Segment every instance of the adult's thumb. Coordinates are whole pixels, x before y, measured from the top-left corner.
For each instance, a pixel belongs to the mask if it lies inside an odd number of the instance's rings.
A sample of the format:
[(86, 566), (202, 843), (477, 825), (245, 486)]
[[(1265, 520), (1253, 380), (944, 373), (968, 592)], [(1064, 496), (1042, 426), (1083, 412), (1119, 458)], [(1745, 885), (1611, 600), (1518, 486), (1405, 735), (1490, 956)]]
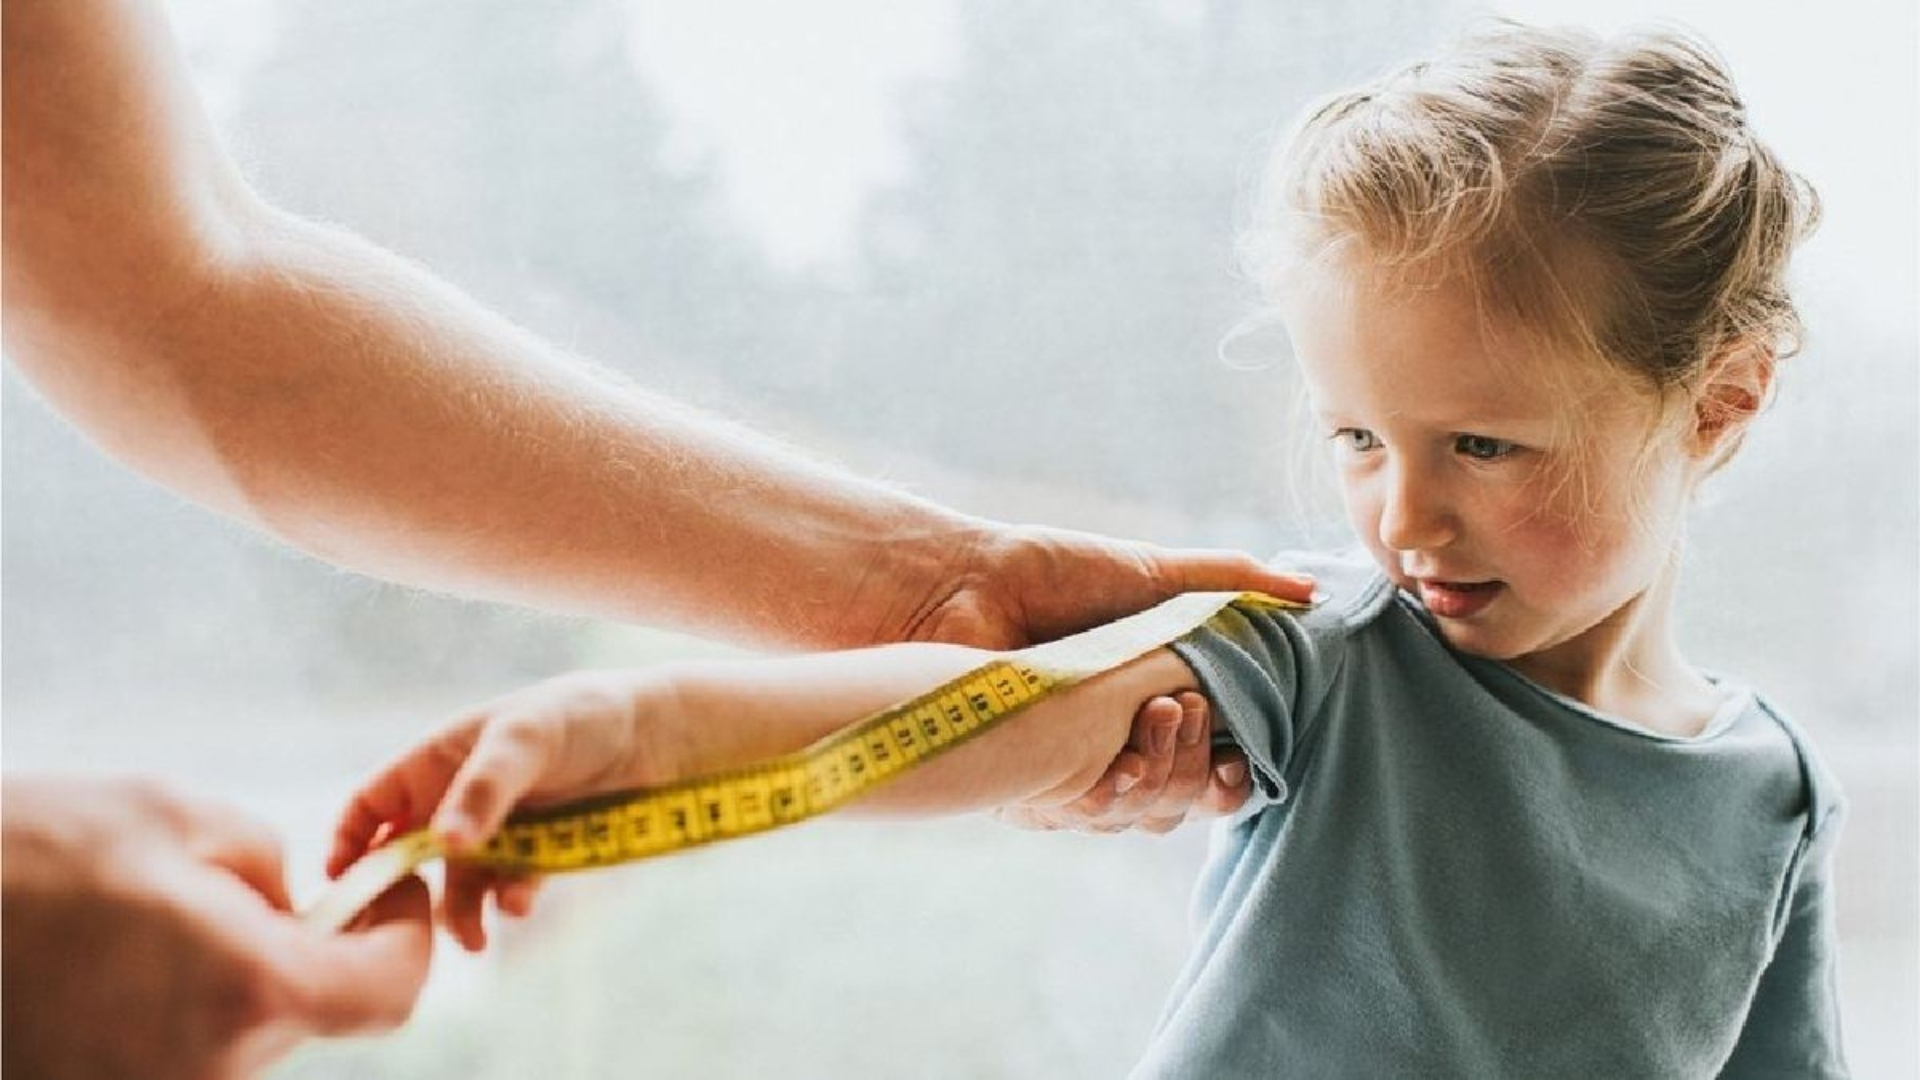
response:
[(407, 877), (382, 894), (345, 932), (312, 938), (299, 975), (305, 1024), (316, 1034), (333, 1035), (392, 1029), (409, 1018), (430, 970), (433, 936), (431, 900), (426, 884), (416, 875)]
[(1163, 549), (1155, 554), (1158, 573), (1177, 591), (1216, 591), (1239, 590), (1264, 592), (1282, 599), (1306, 602), (1312, 600), (1314, 584), (1312, 576), (1270, 567), (1250, 555), (1240, 552), (1216, 549), (1174, 550)]

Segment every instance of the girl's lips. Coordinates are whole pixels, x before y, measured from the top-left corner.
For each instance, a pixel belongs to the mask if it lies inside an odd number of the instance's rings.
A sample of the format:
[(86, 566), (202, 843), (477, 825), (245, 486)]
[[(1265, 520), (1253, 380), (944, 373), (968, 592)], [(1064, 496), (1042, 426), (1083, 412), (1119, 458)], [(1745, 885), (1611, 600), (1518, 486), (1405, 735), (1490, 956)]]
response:
[(1423, 579), (1416, 582), (1421, 600), (1431, 613), (1442, 618), (1463, 619), (1478, 613), (1492, 603), (1504, 586), (1500, 581), (1474, 582), (1449, 582)]

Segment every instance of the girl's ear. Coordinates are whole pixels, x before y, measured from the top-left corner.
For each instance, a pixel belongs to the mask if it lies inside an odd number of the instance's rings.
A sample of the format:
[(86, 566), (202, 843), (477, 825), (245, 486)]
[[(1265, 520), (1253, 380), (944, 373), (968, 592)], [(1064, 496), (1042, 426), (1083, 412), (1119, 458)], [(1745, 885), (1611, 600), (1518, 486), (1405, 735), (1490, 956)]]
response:
[(1777, 359), (1773, 349), (1759, 342), (1744, 340), (1729, 345), (1710, 362), (1694, 396), (1692, 446), (1696, 454), (1717, 469), (1738, 446), (1750, 421), (1770, 402)]

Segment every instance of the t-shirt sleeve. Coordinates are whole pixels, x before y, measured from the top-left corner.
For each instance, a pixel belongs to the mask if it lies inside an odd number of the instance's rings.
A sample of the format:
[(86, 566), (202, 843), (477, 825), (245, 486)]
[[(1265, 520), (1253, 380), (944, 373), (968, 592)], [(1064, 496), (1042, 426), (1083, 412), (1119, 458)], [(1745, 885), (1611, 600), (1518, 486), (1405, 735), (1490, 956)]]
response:
[(1722, 1078), (1801, 1078), (1819, 1080), (1849, 1076), (1842, 1045), (1836, 978), (1837, 943), (1831, 858), (1842, 815), (1836, 805), (1808, 840), (1787, 897), (1784, 927), (1772, 958), (1763, 972), (1733, 1053), (1721, 1073)]
[(1227, 609), (1206, 625), (1174, 643), (1173, 649), (1192, 669), (1219, 723), (1247, 756), (1258, 793), (1273, 802), (1287, 799), (1286, 769), (1304, 721), (1306, 694), (1315, 681), (1321, 652), (1304, 624), (1288, 612), (1234, 608)]

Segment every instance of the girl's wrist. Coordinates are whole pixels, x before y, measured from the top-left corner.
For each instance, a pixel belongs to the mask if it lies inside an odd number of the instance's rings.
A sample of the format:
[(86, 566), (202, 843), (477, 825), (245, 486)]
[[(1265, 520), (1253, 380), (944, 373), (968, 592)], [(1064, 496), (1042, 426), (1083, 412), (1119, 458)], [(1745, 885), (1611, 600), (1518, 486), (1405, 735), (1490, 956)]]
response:
[(660, 786), (738, 768), (793, 748), (782, 744), (780, 732), (784, 710), (768, 704), (765, 692), (756, 692), (751, 672), (762, 665), (706, 660), (647, 670), (635, 690), (630, 717), (629, 740), (635, 759), (630, 770), (638, 786)]
[(657, 666), (638, 672), (631, 693), (627, 721), (627, 741), (631, 756), (623, 771), (632, 786), (653, 787), (680, 781), (714, 767), (707, 763), (721, 753), (707, 744), (724, 724), (699, 723), (703, 680), (701, 664), (686, 663)]

